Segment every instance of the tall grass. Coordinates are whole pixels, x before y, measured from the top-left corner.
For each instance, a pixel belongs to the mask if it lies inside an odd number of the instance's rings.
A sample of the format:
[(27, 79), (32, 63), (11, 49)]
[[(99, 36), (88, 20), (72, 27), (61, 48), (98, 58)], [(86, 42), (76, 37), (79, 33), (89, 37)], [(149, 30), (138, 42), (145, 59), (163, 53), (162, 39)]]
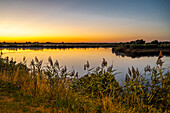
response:
[(50, 108), (54, 112), (104, 112), (102, 113), (111, 112), (168, 112), (169, 108), (169, 97), (170, 99), (169, 90), (169, 86), (170, 76), (169, 67), (163, 69), (162, 53), (160, 52), (159, 56), (156, 62), (157, 66), (152, 68), (148, 65), (145, 69), (145, 73), (143, 74), (139, 73), (139, 71), (133, 67), (128, 72), (124, 81), (124, 85), (122, 86), (117, 82), (114, 76), (118, 73), (113, 69), (113, 65), (107, 67), (107, 62), (104, 58), (101, 65), (95, 69), (91, 69), (88, 61), (84, 66), (84, 70), (88, 70), (87, 74), (80, 78), (74, 70), (68, 71), (66, 66), (60, 66), (57, 60), (54, 63), (51, 57), (48, 58), (49, 64), (44, 69), (42, 66), (43, 61), (35, 57), (35, 60), (32, 60), (29, 69), (26, 65), (26, 60), (27, 59), (23, 58), (23, 62), (17, 64), (12, 58), (10, 61), (8, 57), (4, 59), (0, 57), (0, 92), (5, 91), (10, 92), (14, 89), (13, 96), (21, 101), (22, 99), (28, 105), (33, 107), (44, 106), (44, 108)]

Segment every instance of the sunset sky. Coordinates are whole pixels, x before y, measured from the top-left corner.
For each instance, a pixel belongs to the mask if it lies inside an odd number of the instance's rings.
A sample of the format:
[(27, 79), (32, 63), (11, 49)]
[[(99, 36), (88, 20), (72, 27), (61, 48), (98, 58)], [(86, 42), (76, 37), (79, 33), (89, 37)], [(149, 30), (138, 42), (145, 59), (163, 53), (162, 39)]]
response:
[(149, 41), (156, 39), (162, 41), (166, 40), (170, 41), (170, 0), (0, 0), (0, 42), (6, 41), (7, 42), (24, 42), (29, 41), (33, 42), (37, 41), (42, 42), (121, 42), (130, 41), (138, 39), (143, 39)]

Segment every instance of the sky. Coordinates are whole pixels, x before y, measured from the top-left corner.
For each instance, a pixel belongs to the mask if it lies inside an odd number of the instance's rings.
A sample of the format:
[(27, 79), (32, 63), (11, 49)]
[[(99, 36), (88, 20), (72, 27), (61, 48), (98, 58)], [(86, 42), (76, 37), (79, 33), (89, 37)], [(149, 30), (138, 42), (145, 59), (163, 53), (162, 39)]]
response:
[(164, 41), (170, 41), (170, 0), (0, 0), (0, 42), (6, 41), (7, 42), (24, 42), (28, 41), (35, 42), (35, 41), (42, 42), (123, 42), (130, 41), (138, 39), (143, 39), (147, 41), (157, 40)]

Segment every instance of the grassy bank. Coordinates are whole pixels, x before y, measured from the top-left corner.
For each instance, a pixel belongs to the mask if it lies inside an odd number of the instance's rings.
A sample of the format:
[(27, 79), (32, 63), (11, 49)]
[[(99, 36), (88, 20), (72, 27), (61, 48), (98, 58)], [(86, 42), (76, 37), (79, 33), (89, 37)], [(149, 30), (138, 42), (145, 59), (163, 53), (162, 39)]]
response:
[(168, 112), (170, 99), (169, 92), (169, 82), (170, 78), (169, 67), (162, 68), (163, 63), (161, 59), (163, 55), (160, 53), (156, 63), (157, 66), (152, 68), (148, 65), (145, 69), (145, 74), (140, 74), (138, 70), (133, 67), (129, 71), (124, 81), (124, 85), (121, 87), (114, 77), (117, 73), (113, 68), (113, 66), (107, 66), (107, 61), (103, 60), (102, 65), (92, 70), (88, 61), (84, 66), (84, 69), (89, 71), (84, 77), (79, 78), (79, 75), (73, 70), (68, 72), (67, 68), (59, 65), (58, 61), (53, 62), (50, 56), (49, 59), (49, 64), (45, 69), (42, 66), (43, 61), (35, 57), (35, 60), (32, 60), (29, 69), (26, 65), (26, 60), (24, 57), (22, 63), (17, 63), (11, 59), (9, 61), (8, 57), (4, 59), (0, 57), (0, 112), (63, 112), (67, 113), (68, 112), (72, 113), (87, 112), (101, 113), (122, 112)]

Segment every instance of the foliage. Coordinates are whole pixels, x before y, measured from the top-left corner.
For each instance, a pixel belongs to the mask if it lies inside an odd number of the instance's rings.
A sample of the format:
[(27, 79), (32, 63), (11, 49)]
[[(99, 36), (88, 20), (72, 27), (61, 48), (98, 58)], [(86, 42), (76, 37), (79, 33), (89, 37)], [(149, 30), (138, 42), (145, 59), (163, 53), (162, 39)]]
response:
[[(53, 62), (51, 57), (48, 58), (49, 63), (44, 69), (42, 66), (43, 61), (35, 57), (35, 60), (32, 60), (29, 69), (26, 65), (26, 61), (25, 57), (21, 63), (17, 63), (11, 59), (10, 61), (8, 57), (4, 59), (0, 57), (0, 103), (2, 95), (6, 95), (15, 99), (10, 103), (20, 103), (23, 111), (35, 112), (30, 109), (36, 109), (40, 107), (42, 111), (47, 112), (43, 110), (46, 109), (48, 112), (113, 112), (168, 112), (169, 108), (169, 86), (170, 76), (169, 67), (163, 68), (162, 53), (160, 52), (159, 56), (156, 62), (156, 67), (151, 68), (150, 66), (146, 66), (144, 74), (139, 73), (139, 71), (133, 67), (128, 72), (124, 81), (124, 85), (122, 86), (116, 81), (115, 76), (118, 73), (113, 69), (113, 65), (107, 67), (107, 62), (104, 58), (100, 67), (94, 68), (90, 68), (90, 64), (87, 60), (87, 64), (84, 65), (84, 69), (87, 70), (87, 74), (83, 77), (79, 78), (77, 73), (73, 70), (72, 71), (68, 71), (66, 66), (60, 66), (58, 61)], [(22, 109), (15, 106), (18, 110)], [(3, 104), (8, 104), (3, 101)], [(25, 107), (27, 106), (32, 107), (32, 108)], [(52, 110), (48, 111), (48, 109)]]
[[(170, 97), (169, 94), (169, 87), (168, 87), (170, 79), (170, 75), (169, 70), (165, 73), (165, 69), (163, 67), (162, 69), (163, 61), (160, 59), (164, 56), (162, 56), (162, 52), (160, 52), (159, 56), (156, 63), (156, 69), (154, 66), (151, 70), (150, 66), (145, 67), (145, 74), (143, 75), (139, 73), (138, 69), (135, 70), (133, 66), (132, 69), (133, 70), (128, 69), (128, 73), (126, 76), (124, 84), (124, 91), (122, 97), (128, 106), (135, 105), (142, 103), (148, 106), (148, 105), (153, 106), (164, 111), (167, 110), (168, 110), (169, 103), (168, 102)], [(148, 107), (147, 109), (143, 112), (147, 112), (148, 111)], [(148, 78), (150, 79), (145, 79)]]
[(145, 41), (142, 39), (138, 39), (140, 40), (132, 41), (131, 40), (130, 44), (145, 44)]
[[(119, 91), (120, 93), (120, 88), (119, 84), (116, 80), (114, 76), (118, 73), (115, 73), (116, 70), (113, 70), (113, 65), (112, 65), (107, 68), (107, 63), (104, 58), (101, 66), (102, 67), (97, 67), (96, 70), (92, 72), (87, 74), (83, 77), (82, 77), (74, 83), (73, 84), (73, 88), (74, 90), (79, 92), (80, 91), (81, 91), (93, 97), (93, 96), (96, 97), (101, 97), (103, 95), (108, 95), (113, 93), (113, 90), (115, 91), (114, 94), (118, 96)], [(88, 63), (88, 61), (86, 65), (90, 65)], [(91, 68), (90, 70), (92, 70)], [(88, 67), (89, 69), (89, 66)]]
[(149, 43), (153, 44), (158, 44), (159, 43), (158, 40), (154, 40)]

